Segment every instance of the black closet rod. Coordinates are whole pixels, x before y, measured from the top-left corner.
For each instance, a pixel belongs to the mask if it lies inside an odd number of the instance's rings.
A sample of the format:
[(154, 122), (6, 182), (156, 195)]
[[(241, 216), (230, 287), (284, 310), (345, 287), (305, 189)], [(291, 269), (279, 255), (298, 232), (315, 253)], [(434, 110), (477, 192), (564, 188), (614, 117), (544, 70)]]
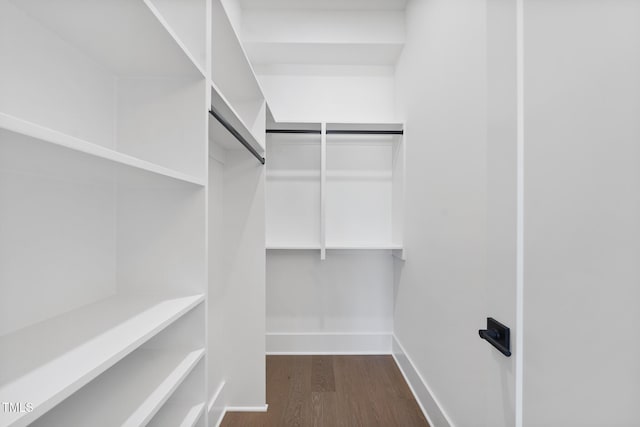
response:
[(403, 135), (403, 130), (327, 130), (325, 134), (343, 134), (364, 135)]
[[(403, 130), (327, 130), (325, 134), (332, 134), (361, 135), (403, 135)], [(321, 130), (295, 129), (267, 129), (266, 133), (300, 134), (321, 134)]]
[(261, 164), (265, 164), (265, 158), (261, 156), (245, 138), (229, 123), (225, 120), (219, 112), (212, 106), (209, 112), (227, 131), (228, 131), (252, 154), (255, 158), (259, 160)]

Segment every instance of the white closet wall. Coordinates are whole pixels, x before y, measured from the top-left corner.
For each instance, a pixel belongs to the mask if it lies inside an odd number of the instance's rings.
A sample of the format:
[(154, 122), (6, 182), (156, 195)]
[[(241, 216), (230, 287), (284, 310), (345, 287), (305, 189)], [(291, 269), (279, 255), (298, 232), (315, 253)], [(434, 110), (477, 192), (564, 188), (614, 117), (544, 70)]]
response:
[(341, 122), (345, 121), (354, 123), (375, 122), (383, 123), (395, 120), (394, 107), (394, 88), (393, 67), (385, 65), (364, 66), (346, 65), (330, 65), (326, 66), (310, 65), (279, 65), (257, 65), (256, 70), (260, 82), (269, 101), (270, 108), (277, 120), (285, 122)]
[[(514, 425), (512, 420), (505, 420), (500, 410), (508, 407), (508, 400), (502, 400), (498, 409), (487, 406), (496, 396), (487, 396), (488, 360), (496, 351), (477, 337), (477, 330), (486, 323), (487, 198), (487, 146), (486, 107), (487, 68), (486, 57), (486, 3), (473, 0), (409, 2), (407, 10), (407, 44), (398, 65), (399, 110), (406, 120), (407, 151), (405, 245), (408, 261), (397, 268), (394, 333), (403, 350), (394, 345), (399, 358), (408, 367), (406, 353), (413, 365), (413, 385), (435, 426)], [(495, 424), (485, 423), (488, 417), (500, 416)], [(496, 377), (506, 386), (508, 378)]]

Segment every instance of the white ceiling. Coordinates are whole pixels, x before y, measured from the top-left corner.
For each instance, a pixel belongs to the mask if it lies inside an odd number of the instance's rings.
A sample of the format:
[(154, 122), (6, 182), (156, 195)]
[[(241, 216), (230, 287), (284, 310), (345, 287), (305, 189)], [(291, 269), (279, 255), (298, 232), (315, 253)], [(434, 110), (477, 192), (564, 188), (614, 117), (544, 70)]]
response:
[(245, 9), (311, 9), (356, 10), (404, 10), (408, 0), (240, 0), (241, 7)]

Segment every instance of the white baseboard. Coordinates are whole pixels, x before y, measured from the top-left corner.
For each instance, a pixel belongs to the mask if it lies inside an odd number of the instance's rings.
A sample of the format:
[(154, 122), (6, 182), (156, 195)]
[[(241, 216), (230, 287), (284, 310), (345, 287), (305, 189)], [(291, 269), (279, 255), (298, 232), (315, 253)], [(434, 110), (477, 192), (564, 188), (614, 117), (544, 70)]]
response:
[(431, 427), (454, 427), (454, 425), (442, 408), (428, 385), (395, 335), (393, 335), (393, 342), (392, 344), (393, 350), (392, 354), (400, 370)]
[(213, 395), (208, 404), (208, 415), (209, 425), (212, 425), (218, 427), (221, 423), (226, 411), (225, 407), (224, 390), (225, 383), (223, 380), (216, 391)]
[(208, 403), (208, 416), (209, 424), (218, 427), (220, 426), (227, 412), (266, 412), (268, 408), (268, 404), (257, 406), (225, 406), (224, 389), (226, 382), (222, 381), (218, 388)]
[(228, 406), (225, 408), (225, 412), (267, 412), (268, 408), (268, 404), (264, 404), (266, 405), (254, 406)]
[(340, 355), (345, 354), (391, 354), (392, 348), (392, 333), (370, 333), (266, 333), (266, 354), (271, 355), (293, 355), (326, 354)]

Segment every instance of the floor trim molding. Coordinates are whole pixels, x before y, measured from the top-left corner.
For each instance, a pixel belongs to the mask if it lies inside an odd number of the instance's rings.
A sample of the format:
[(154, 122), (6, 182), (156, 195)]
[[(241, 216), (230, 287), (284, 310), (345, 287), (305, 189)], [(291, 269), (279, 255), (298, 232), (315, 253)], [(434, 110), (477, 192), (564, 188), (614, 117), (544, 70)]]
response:
[(268, 408), (268, 404), (264, 404), (266, 405), (254, 406), (227, 406), (225, 409), (225, 413), (228, 412), (267, 412)]
[(366, 332), (362, 333), (321, 333), (314, 332), (310, 333), (266, 333), (266, 355), (308, 355), (312, 354), (339, 355), (368, 355), (391, 354), (392, 348), (392, 334), (387, 332), (373, 333)]
[(437, 399), (398, 339), (394, 333), (392, 341), (393, 350), (392, 355), (403, 376), (431, 427), (455, 427), (446, 413), (442, 408)]

